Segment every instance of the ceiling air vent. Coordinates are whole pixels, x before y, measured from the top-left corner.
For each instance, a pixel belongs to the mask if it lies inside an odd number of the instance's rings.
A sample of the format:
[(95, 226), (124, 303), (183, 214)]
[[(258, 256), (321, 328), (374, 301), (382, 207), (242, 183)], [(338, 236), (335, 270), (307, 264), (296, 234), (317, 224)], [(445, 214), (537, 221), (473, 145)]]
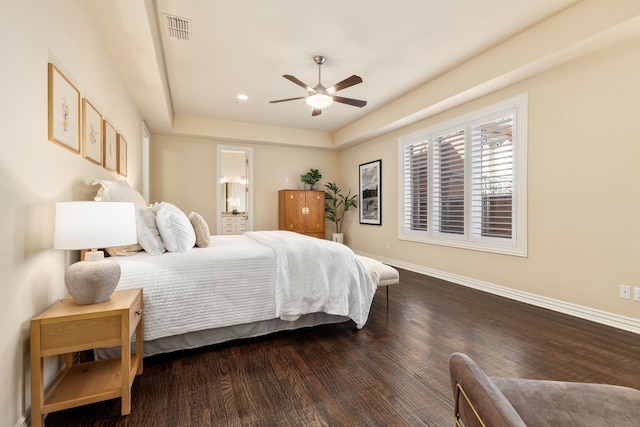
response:
[(191, 41), (191, 20), (184, 18), (176, 16), (171, 15), (163, 14), (165, 25), (166, 32), (168, 37), (180, 40)]

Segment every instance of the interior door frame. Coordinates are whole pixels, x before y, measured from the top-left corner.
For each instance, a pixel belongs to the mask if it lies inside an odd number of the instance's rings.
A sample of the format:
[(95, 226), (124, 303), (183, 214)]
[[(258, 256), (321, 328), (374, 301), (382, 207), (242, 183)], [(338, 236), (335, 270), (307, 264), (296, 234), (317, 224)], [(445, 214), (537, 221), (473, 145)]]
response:
[(253, 219), (254, 215), (253, 204), (253, 147), (221, 144), (217, 144), (216, 162), (217, 166), (216, 181), (216, 219), (217, 224), (216, 233), (219, 234), (222, 229), (222, 214), (226, 205), (223, 192), (221, 190), (222, 173), (221, 156), (223, 150), (235, 151), (240, 152), (245, 152), (247, 163), (247, 174), (246, 178), (247, 192), (246, 208), (247, 216), (247, 231), (253, 231)]

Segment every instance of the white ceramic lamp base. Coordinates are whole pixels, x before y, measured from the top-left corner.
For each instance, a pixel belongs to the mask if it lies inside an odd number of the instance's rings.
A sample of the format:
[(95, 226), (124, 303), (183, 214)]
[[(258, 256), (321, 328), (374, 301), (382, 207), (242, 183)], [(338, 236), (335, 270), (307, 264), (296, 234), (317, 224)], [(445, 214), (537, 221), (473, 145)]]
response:
[(69, 292), (78, 304), (93, 304), (107, 301), (111, 296), (117, 286), (121, 273), (120, 265), (116, 262), (108, 259), (100, 259), (102, 260), (84, 261), (77, 262), (69, 266), (65, 274), (65, 283)]

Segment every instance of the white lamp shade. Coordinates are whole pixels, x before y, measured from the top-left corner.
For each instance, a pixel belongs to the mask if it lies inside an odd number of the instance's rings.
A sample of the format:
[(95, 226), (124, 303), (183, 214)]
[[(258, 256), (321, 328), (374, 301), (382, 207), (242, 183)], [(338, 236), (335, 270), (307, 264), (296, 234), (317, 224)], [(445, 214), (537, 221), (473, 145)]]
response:
[(306, 104), (316, 109), (323, 109), (333, 104), (333, 98), (329, 95), (323, 92), (318, 92), (306, 98)]
[(106, 202), (85, 201), (81, 202), (56, 202), (56, 211), (54, 249), (76, 250), (105, 248), (137, 243), (135, 211), (135, 203), (127, 202)]

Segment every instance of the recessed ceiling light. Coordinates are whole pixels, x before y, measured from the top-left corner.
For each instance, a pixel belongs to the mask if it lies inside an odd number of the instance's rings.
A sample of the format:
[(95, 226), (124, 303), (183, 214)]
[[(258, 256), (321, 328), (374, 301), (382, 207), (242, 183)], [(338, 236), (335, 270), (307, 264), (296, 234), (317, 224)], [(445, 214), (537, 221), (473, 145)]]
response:
[(248, 96), (244, 94), (240, 94), (237, 96), (237, 100), (238, 99), (243, 101), (248, 100)]

